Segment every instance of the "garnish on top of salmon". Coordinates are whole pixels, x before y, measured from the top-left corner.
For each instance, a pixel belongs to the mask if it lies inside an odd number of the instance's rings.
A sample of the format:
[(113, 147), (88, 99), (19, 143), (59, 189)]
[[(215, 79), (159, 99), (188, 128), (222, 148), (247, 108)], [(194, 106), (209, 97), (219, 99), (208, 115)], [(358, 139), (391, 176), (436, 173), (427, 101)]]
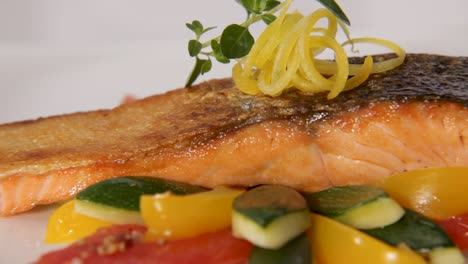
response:
[(259, 184), (281, 184), (301, 190), (316, 191), (332, 186), (369, 183), (397, 172), (426, 167), (468, 166), (468, 57), (452, 57), (410, 54), (402, 66), (386, 73), (372, 75), (364, 84), (331, 100), (326, 99), (326, 93), (310, 94), (292, 90), (277, 97), (246, 95), (235, 88), (231, 79), (214, 80), (185, 89), (181, 89), (135, 101), (112, 109), (78, 113), (0, 125), (0, 215), (11, 215), (29, 210), (36, 205), (56, 202), (75, 196), (79, 191), (96, 182), (113, 177), (127, 175), (156, 176), (211, 187), (222, 185), (252, 186)]

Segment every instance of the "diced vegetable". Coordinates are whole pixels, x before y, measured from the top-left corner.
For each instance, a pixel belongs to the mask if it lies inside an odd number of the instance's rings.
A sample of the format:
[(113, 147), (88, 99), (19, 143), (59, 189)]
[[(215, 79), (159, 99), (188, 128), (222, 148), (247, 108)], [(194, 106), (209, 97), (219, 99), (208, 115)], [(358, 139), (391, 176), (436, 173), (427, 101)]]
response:
[(238, 264), (245, 264), (252, 247), (250, 243), (233, 237), (229, 228), (212, 233), (207, 233), (196, 237), (171, 241), (159, 242), (150, 242), (144, 243), (141, 238), (144, 236), (145, 228), (140, 226), (126, 225), (114, 225), (112, 227), (101, 229), (94, 235), (59, 251), (51, 252), (41, 257), (36, 263), (43, 264), (84, 263), (134, 263), (143, 264), (147, 263), (170, 264), (217, 264), (221, 263)]
[(50, 243), (61, 243), (72, 242), (76, 240), (81, 239), (94, 233), (99, 228), (112, 225), (113, 223), (89, 217), (76, 212), (74, 209), (75, 205), (75, 199), (64, 204), (54, 211), (49, 218), (46, 231), (45, 242)]
[(176, 195), (168, 193), (154, 195), (142, 195), (140, 202), (141, 214), (148, 228), (147, 236), (149, 240), (164, 238), (182, 238), (189, 237), (226, 228), (231, 225), (231, 213), (232, 203), (235, 197), (239, 196), (244, 190), (235, 189), (224, 187), (218, 187), (213, 190), (205, 192), (187, 195)]
[(391, 176), (382, 181), (379, 185), (383, 187), (394, 199), (404, 207), (418, 212), (430, 218), (438, 220), (443, 220), (450, 217), (468, 213), (468, 167), (451, 167), (449, 168), (435, 168), (415, 170), (402, 173)]
[(403, 217), (396, 223), (380, 228), (371, 229), (362, 231), (391, 245), (397, 246), (403, 243), (414, 250), (426, 252), (433, 248), (444, 247), (453, 247), (454, 244), (442, 228), (438, 225), (425, 217), (413, 211), (407, 210)]
[(139, 211), (140, 196), (146, 194), (152, 194), (161, 193), (169, 191), (176, 194), (186, 194), (206, 191), (206, 189), (196, 186), (184, 183), (168, 180), (152, 177), (120, 177), (106, 180), (95, 184), (85, 189), (77, 195), (75, 208), (79, 213), (103, 220), (121, 224), (129, 223), (142, 224), (144, 223)]
[(336, 220), (360, 229), (369, 229), (386, 226), (396, 222), (404, 215), (404, 209), (395, 201), (382, 189), (378, 187), (365, 185), (359, 186), (340, 186), (314, 193), (309, 193), (305, 195), (309, 208), (312, 211), (332, 218)]
[(143, 225), (144, 223), (139, 211), (137, 211), (122, 209), (116, 207), (108, 206), (84, 200), (76, 200), (74, 210), (82, 215), (86, 215), (93, 218), (111, 222), (118, 224), (138, 224)]
[(235, 199), (233, 204), (232, 225), (234, 236), (245, 239), (260, 247), (268, 249), (277, 249), (283, 246), (289, 241), (305, 231), (310, 225), (310, 217), (305, 199), (296, 191), (288, 187), (273, 185), (264, 185), (248, 191)]
[[(450, 238), (440, 226), (418, 213), (408, 210), (407, 209), (405, 215), (397, 222), (391, 225), (386, 226), (382, 228), (378, 228), (369, 230), (362, 230), (366, 233), (381, 240), (386, 242), (391, 245), (396, 246), (404, 244), (412, 249), (425, 254), (429, 251), (429, 256), (431, 263), (463, 263), (463, 259), (461, 252), (454, 244)], [(456, 258), (457, 259), (462, 261), (455, 262)]]
[(463, 255), (458, 248), (454, 247), (451, 247), (447, 248), (437, 248), (431, 251), (429, 254), (430, 263), (433, 264), (461, 264), (465, 263), (465, 260)]
[(311, 213), (312, 223), (311, 227), (307, 233), (311, 240), (313, 256), (315, 263), (346, 263), (373, 264), (377, 263), (382, 264), (422, 264), (426, 263), (424, 259), (416, 253), (404, 247), (400, 248), (390, 246), (372, 237), (353, 228), (331, 219), (317, 214)]
[(468, 214), (463, 214), (465, 215), (451, 217), (451, 218), (444, 220), (439, 223), (441, 226), (448, 234), (457, 246), (462, 250), (468, 250)]
[(278, 249), (266, 249), (258, 247), (254, 247), (250, 255), (248, 263), (251, 264), (266, 264), (264, 263), (273, 264), (308, 264), (312, 263), (311, 246), (309, 239), (305, 234), (303, 234), (292, 240), (282, 247)]

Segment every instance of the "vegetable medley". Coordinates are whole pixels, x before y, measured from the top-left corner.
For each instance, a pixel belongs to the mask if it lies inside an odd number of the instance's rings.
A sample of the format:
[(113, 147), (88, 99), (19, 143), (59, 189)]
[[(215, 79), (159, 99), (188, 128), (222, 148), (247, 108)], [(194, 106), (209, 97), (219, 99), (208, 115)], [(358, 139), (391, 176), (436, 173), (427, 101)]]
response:
[[(160, 263), (181, 263), (185, 257), (191, 264), (194, 256), (202, 263), (215, 263), (221, 259), (230, 263), (290, 263), (293, 258), (301, 263), (343, 263), (351, 259), (360, 263), (465, 263), (461, 251), (468, 249), (468, 240), (466, 234), (467, 215), (466, 200), (466, 187), (462, 181), (468, 174), (468, 167), (424, 169), (398, 174), (372, 185), (335, 187), (315, 193), (303, 193), (284, 186), (264, 185), (246, 189), (223, 187), (208, 190), (200, 187), (152, 177), (127, 177), (110, 179), (88, 187), (75, 199), (58, 208), (49, 219), (46, 241), (50, 243), (79, 241), (63, 250), (50, 253), (42, 257), (43, 263), (51, 263), (78, 258), (86, 262), (117, 259), (134, 260), (169, 260)], [(142, 218), (135, 220), (134, 216), (126, 218), (124, 212), (135, 213)], [(118, 237), (117, 246), (107, 245)], [(81, 203), (87, 203), (88, 207), (77, 207)], [(123, 216), (116, 221), (115, 215)]]

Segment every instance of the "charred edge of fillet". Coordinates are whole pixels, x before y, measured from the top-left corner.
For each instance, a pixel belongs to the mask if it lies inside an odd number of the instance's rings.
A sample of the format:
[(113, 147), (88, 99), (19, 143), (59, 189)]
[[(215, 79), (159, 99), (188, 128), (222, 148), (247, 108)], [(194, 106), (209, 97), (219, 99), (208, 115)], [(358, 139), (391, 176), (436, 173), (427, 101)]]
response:
[[(191, 128), (192, 132), (199, 130), (193, 142), (201, 142), (218, 137), (245, 126), (266, 120), (277, 119), (286, 119), (297, 124), (307, 125), (307, 130), (311, 133), (317, 129), (316, 124), (328, 120), (345, 113), (353, 112), (373, 104), (377, 104), (382, 102), (399, 104), (413, 101), (426, 103), (431, 102), (451, 102), (468, 107), (468, 57), (454, 57), (420, 54), (409, 54), (404, 64), (396, 69), (384, 73), (372, 75), (366, 82), (359, 87), (350, 91), (344, 92), (331, 101), (326, 98), (327, 93), (311, 94), (292, 89), (280, 96), (274, 97), (263, 95), (250, 95), (244, 94), (234, 87), (234, 82), (230, 79), (214, 80), (189, 88), (189, 92), (193, 94), (195, 108), (198, 113), (197, 117), (201, 123)], [(375, 61), (391, 58), (395, 54), (386, 54), (373, 57)], [(363, 58), (351, 58), (352, 64), (363, 60)]]
[[(86, 146), (76, 149), (77, 153), (85, 152), (90, 148), (91, 153), (96, 145), (101, 149), (106, 149), (105, 153), (98, 152), (95, 156), (109, 160), (125, 160), (150, 155), (157, 155), (162, 152), (178, 152), (202, 145), (246, 126), (268, 120), (279, 119), (286, 120), (293, 125), (303, 127), (311, 134), (318, 129), (321, 123), (347, 113), (354, 112), (369, 106), (381, 103), (426, 102), (451, 102), (468, 107), (468, 57), (451, 57), (421, 54), (409, 54), (404, 64), (396, 69), (380, 74), (374, 74), (361, 86), (350, 91), (344, 92), (331, 101), (326, 98), (327, 93), (311, 94), (292, 89), (277, 97), (262, 95), (247, 95), (238, 90), (231, 79), (213, 80), (185, 89), (174, 90), (163, 95), (151, 97), (111, 110), (52, 117), (59, 120), (79, 117), (91, 121), (85, 124), (92, 128), (96, 122), (108, 122), (108, 127), (117, 119), (116, 129), (134, 129), (130, 127), (122, 127), (122, 118), (132, 118), (150, 128), (130, 138), (116, 139), (121, 141), (104, 144), (87, 138), (83, 141)], [(39, 154), (39, 158), (55, 156), (62, 150), (46, 149), (37, 149), (24, 152), (22, 157), (19, 152), (14, 154), (15, 158), (9, 157), (10, 162), (24, 160)], [(140, 109), (157, 110), (157, 104), (165, 104), (177, 106), (156, 115), (151, 119), (131, 115), (134, 113), (141, 113)], [(44, 120), (38, 120), (33, 122), (3, 125), (11, 129), (25, 125), (34, 125)], [(375, 56), (375, 61), (394, 55)], [(363, 59), (353, 57), (352, 62)], [(71, 157), (77, 159), (77, 154)]]
[[(350, 96), (358, 97), (363, 96), (373, 101), (387, 100), (404, 101), (408, 100), (431, 101), (443, 101), (454, 102), (467, 107), (468, 105), (468, 57), (454, 57), (423, 54), (408, 54), (404, 64), (398, 68), (388, 72), (371, 76), (360, 88), (349, 92)], [(380, 55), (375, 57), (375, 61), (386, 59), (393, 55), (390, 54)], [(363, 60), (363, 58), (359, 58), (356, 60)], [(346, 99), (345, 95), (342, 99)]]

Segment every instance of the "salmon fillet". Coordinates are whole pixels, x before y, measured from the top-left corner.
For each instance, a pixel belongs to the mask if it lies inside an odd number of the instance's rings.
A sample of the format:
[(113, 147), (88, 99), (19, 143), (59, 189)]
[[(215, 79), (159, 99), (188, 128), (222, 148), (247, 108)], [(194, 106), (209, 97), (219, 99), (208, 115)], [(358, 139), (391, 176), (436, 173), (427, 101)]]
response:
[(108, 178), (127, 175), (156, 176), (211, 187), (219, 185), (253, 186), (259, 184), (280, 184), (307, 191), (317, 191), (331, 186), (369, 183), (398, 172), (428, 167), (468, 166), (468, 57), (449, 57), (430, 55), (410, 54), (402, 66), (388, 73), (372, 75), (367, 82), (356, 89), (345, 93), (332, 100), (326, 100), (326, 94), (307, 94), (293, 89), (279, 97), (253, 96), (241, 93), (234, 85), (231, 79), (212, 80), (187, 89), (181, 89), (135, 101), (112, 109), (71, 114), (0, 125), (0, 214), (6, 216), (26, 211), (39, 204), (47, 204), (70, 198), (89, 185)]

